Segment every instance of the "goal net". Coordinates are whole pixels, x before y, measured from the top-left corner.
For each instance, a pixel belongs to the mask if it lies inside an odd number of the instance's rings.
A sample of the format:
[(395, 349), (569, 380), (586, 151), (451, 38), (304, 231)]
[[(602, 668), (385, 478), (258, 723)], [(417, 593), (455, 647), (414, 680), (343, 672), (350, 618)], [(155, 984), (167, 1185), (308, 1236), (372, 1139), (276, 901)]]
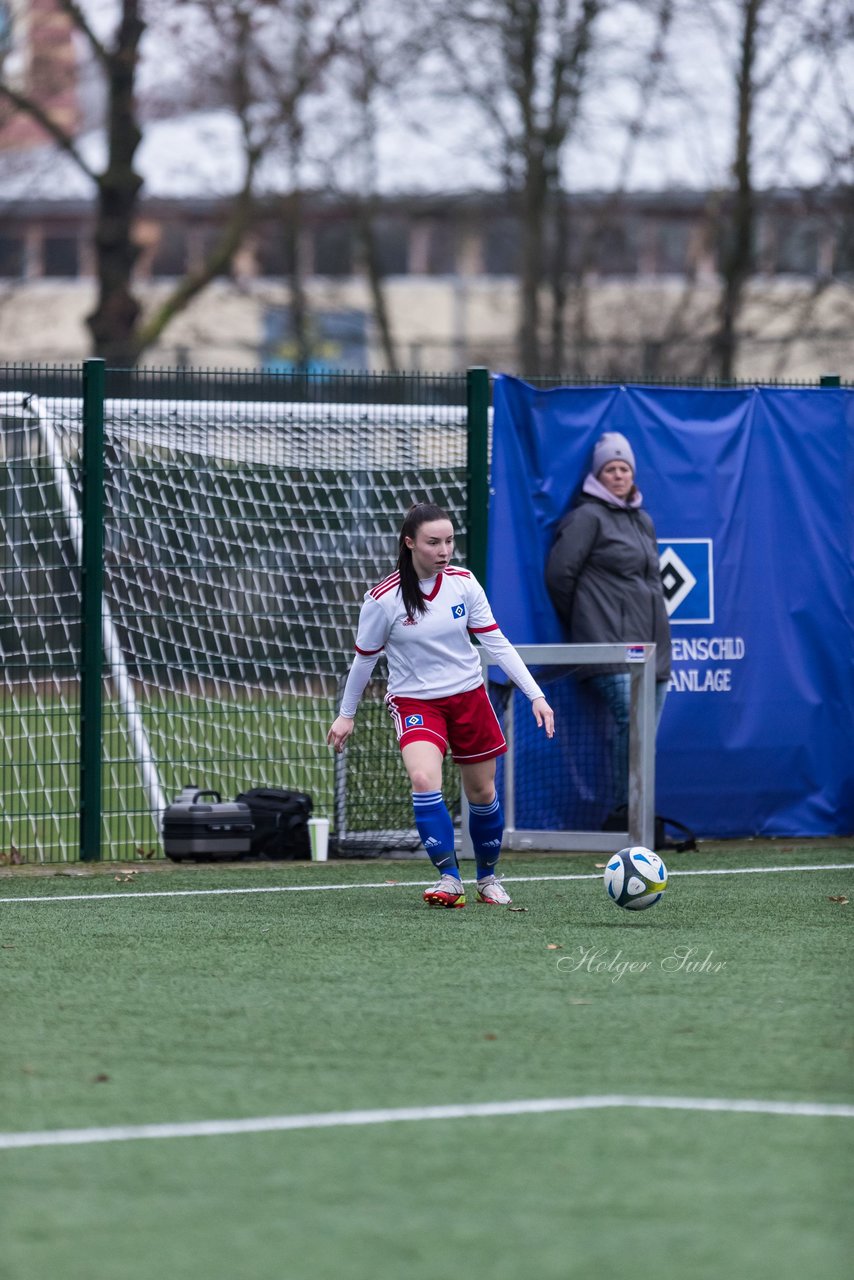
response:
[[(253, 374), (242, 395), (216, 399), (223, 389), (214, 378), (186, 375), (179, 395), (166, 396), (156, 374), (123, 375), (128, 394), (109, 395), (105, 407), (103, 844), (108, 856), (130, 858), (158, 853), (161, 809), (187, 784), (217, 790), (227, 799), (255, 785), (309, 791), (318, 814), (332, 816), (339, 852), (369, 855), (416, 842), (407, 783), (376, 681), (369, 690), (344, 762), (334, 760), (324, 742), (350, 661), (358, 611), (365, 590), (393, 566), (400, 519), (410, 502), (431, 498), (448, 508), (464, 541), (466, 518), (466, 382), (458, 376), (368, 382), (374, 402), (344, 396), (353, 385), (331, 378), (302, 379), (300, 400), (286, 378), (262, 386)], [(2, 848), (25, 860), (77, 858), (80, 655), (80, 473), (82, 402), (78, 397), (41, 395), (14, 388), (0, 392), (4, 557), (0, 625), (3, 667)], [(452, 804), (459, 786), (448, 776)], [(378, 391), (396, 399), (378, 404)]]

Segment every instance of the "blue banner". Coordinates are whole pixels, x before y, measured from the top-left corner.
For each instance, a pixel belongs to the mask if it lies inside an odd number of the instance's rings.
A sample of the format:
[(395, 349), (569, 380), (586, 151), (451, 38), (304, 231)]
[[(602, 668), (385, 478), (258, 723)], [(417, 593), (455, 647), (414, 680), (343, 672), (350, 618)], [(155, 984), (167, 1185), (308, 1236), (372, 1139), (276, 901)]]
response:
[[(707, 838), (840, 835), (854, 830), (854, 391), (782, 388), (699, 389), (616, 386), (538, 390), (516, 379), (499, 375), (495, 387), (487, 588), (498, 622), (514, 643), (544, 643), (566, 639), (545, 587), (544, 567), (556, 528), (588, 470), (593, 445), (602, 431), (621, 431), (631, 441), (637, 461), (637, 482), (658, 533), (662, 575), (673, 637), (673, 674), (658, 738), (656, 811), (681, 819)], [(554, 823), (555, 795), (541, 795), (542, 809)], [(546, 826), (531, 812), (523, 825)]]

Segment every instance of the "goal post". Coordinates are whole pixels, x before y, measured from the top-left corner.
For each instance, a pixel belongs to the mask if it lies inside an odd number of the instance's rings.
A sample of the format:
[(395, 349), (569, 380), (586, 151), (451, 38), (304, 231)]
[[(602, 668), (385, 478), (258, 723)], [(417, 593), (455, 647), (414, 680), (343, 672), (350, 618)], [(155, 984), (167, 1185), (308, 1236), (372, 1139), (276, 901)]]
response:
[[(58, 395), (38, 369), (0, 370), (0, 721), (0, 848), (27, 862), (76, 860), (80, 856), (81, 766), (87, 786), (85, 855), (129, 859), (160, 855), (160, 818), (169, 800), (190, 783), (230, 798), (255, 785), (309, 791), (319, 815), (333, 817), (336, 767), (324, 737), (335, 712), (338, 684), (348, 665), (364, 585), (386, 576), (403, 512), (413, 500), (442, 500), (466, 540), (468, 469), (466, 375), (223, 375), (202, 371), (108, 370), (88, 402), (99, 431), (89, 431), (80, 381), (68, 373)], [(375, 801), (390, 789), (385, 741), (377, 756), (365, 750), (347, 813), (355, 832), (374, 826)], [(381, 852), (364, 841), (356, 853)]]
[[(584, 667), (612, 664), (616, 670), (629, 672), (631, 694), (629, 724), (628, 827), (627, 831), (550, 829), (519, 825), (517, 795), (519, 726), (517, 720), (521, 703), (527, 715), (528, 700), (516, 690), (506, 701), (503, 727), (509, 750), (503, 758), (502, 783), (505, 824), (504, 844), (507, 849), (520, 850), (612, 852), (617, 846), (636, 845), (654, 848), (655, 747), (655, 644), (551, 644), (514, 646), (527, 666), (541, 670), (540, 679), (548, 699), (549, 671), (583, 676)], [(464, 857), (472, 854), (468, 825), (468, 806), (464, 793), (461, 798), (460, 848)], [(557, 716), (554, 741), (559, 744), (571, 734), (573, 726), (562, 724)], [(492, 664), (486, 651), (480, 651), (486, 683)], [(551, 744), (536, 737), (536, 754), (549, 752)]]

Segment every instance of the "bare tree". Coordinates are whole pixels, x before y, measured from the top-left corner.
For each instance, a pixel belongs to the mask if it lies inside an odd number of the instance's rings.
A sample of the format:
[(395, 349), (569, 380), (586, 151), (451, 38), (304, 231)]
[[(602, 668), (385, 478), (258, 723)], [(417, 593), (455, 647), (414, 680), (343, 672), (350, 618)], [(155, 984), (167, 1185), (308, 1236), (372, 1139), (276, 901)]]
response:
[[(38, 85), (19, 87), (0, 69), (0, 99), (33, 119), (90, 180), (96, 192), (95, 257), (98, 290), (95, 311), (87, 318), (95, 352), (113, 366), (131, 366), (160, 338), (174, 318), (227, 268), (252, 225), (257, 207), (258, 174), (263, 159), (279, 147), (298, 157), (303, 128), (299, 109), (304, 98), (321, 87), (322, 74), (341, 45), (335, 22), (351, 7), (346, 3), (323, 6), (316, 0), (270, 0), (256, 5), (247, 0), (182, 0), (163, 6), (156, 0), (121, 0), (110, 38), (99, 36), (78, 0), (53, 0), (86, 42), (106, 87), (103, 124), (107, 159), (100, 170), (87, 161), (73, 126), (45, 107)], [(145, 316), (135, 288), (134, 270), (140, 252), (135, 237), (143, 184), (136, 159), (148, 116), (191, 114), (199, 105), (220, 107), (237, 122), (240, 139), (235, 190), (224, 198), (219, 228), (200, 265), (196, 266)], [(148, 19), (163, 41), (165, 18), (174, 22), (172, 49), (181, 50), (171, 81), (158, 83), (147, 104), (140, 92), (141, 47)]]
[(123, 0), (111, 40), (101, 40), (82, 9), (72, 0), (56, 0), (57, 6), (84, 37), (105, 79), (107, 95), (107, 162), (100, 172), (91, 167), (81, 152), (74, 132), (44, 103), (43, 84), (37, 83), (20, 88), (0, 69), (0, 96), (16, 110), (28, 114), (93, 183), (96, 193), (95, 253), (98, 290), (96, 309), (87, 319), (96, 352), (113, 364), (133, 364), (136, 356), (134, 336), (141, 308), (131, 289), (131, 278), (138, 251), (131, 234), (142, 180), (134, 165), (141, 138), (134, 95), (141, 40), (146, 26), (137, 0)]
[(382, 87), (389, 88), (400, 65), (393, 56), (382, 58), (381, 32), (372, 25), (371, 17), (369, 4), (358, 3), (358, 42), (352, 52), (353, 79), (352, 95), (356, 108), (358, 136), (357, 146), (362, 172), (362, 181), (355, 197), (356, 227), (376, 325), (379, 333), (386, 368), (391, 371), (399, 367), (383, 274), (380, 250), (376, 230), (376, 218), (378, 202), (378, 177), (376, 99)]
[[(854, 22), (845, 0), (818, 0), (817, 4), (804, 4), (802, 0), (714, 0), (701, 6), (704, 17), (713, 23), (725, 53), (732, 92), (732, 145), (730, 155), (730, 183), (714, 195), (709, 205), (710, 224), (717, 239), (721, 299), (706, 366), (725, 382), (736, 377), (746, 290), (750, 280), (760, 268), (759, 213), (763, 188), (801, 189), (802, 217), (811, 205), (810, 190), (792, 176), (791, 156), (796, 149), (812, 149), (818, 185), (827, 191), (850, 179), (852, 158), (852, 117), (850, 80), (840, 70), (847, 54), (850, 59)], [(794, 308), (804, 319), (811, 308), (802, 300)], [(832, 209), (836, 203), (824, 201), (825, 208)]]
[[(330, 115), (320, 118), (309, 110), (313, 100), (330, 97), (329, 87), (336, 82), (359, 39), (356, 24), (361, 0), (268, 0), (267, 38), (258, 44), (255, 66), (256, 99), (269, 130), (267, 158), (278, 167), (277, 193), (263, 198), (263, 208), (276, 214), (286, 248), (291, 333), (297, 369), (308, 369), (313, 355), (312, 322), (303, 249), (308, 189), (315, 187), (329, 150), (327, 134), (336, 136), (344, 130), (332, 107)], [(322, 134), (326, 145), (318, 144)]]
[(753, 265), (756, 205), (753, 172), (753, 157), (756, 99), (759, 88), (757, 81), (757, 65), (762, 36), (760, 21), (763, 9), (767, 10), (766, 0), (739, 0), (739, 54), (735, 72), (735, 141), (732, 167), (734, 187), (721, 258), (721, 299), (718, 328), (712, 343), (712, 358), (719, 377), (725, 381), (733, 380), (737, 341), (736, 328), (745, 286)]
[[(207, 97), (226, 106), (239, 121), (243, 170), (242, 184), (230, 202), (218, 235), (202, 266), (188, 276), (147, 320), (140, 335), (143, 347), (157, 339), (173, 316), (224, 270), (264, 207), (277, 210), (287, 251), (290, 315), (298, 369), (308, 368), (311, 357), (311, 325), (302, 248), (305, 198), (303, 171), (306, 155), (308, 101), (325, 90), (326, 79), (352, 37), (349, 24), (358, 0), (269, 0), (259, 5), (247, 0), (186, 0), (187, 7), (206, 18), (209, 38), (199, 43), (188, 59), (195, 84), (207, 84)], [(258, 172), (265, 163), (270, 174), (266, 191), (258, 191)], [(212, 84), (209, 63), (212, 56), (219, 60)]]
[[(603, 241), (624, 212), (624, 197), (630, 182), (637, 149), (650, 130), (649, 114), (667, 69), (667, 46), (673, 23), (676, 0), (657, 0), (652, 9), (652, 32), (649, 44), (638, 64), (633, 111), (625, 121), (613, 121), (621, 134), (622, 142), (617, 159), (614, 185), (598, 211), (595, 226), (586, 238), (578, 231), (573, 214), (572, 201), (559, 168), (555, 185), (554, 225), (554, 259), (550, 276), (552, 300), (550, 358), (551, 369), (556, 373), (564, 369), (567, 349), (566, 326), (569, 318), (573, 331), (573, 374), (584, 374), (583, 354), (588, 334), (587, 270), (601, 254)], [(569, 261), (569, 243), (574, 237), (576, 244), (575, 267)]]
[(535, 376), (541, 371), (543, 334), (542, 287), (546, 272), (548, 243), (552, 236), (562, 154), (576, 124), (593, 57), (596, 22), (611, 0), (438, 0), (435, 33), (450, 72), (451, 90), (461, 101), (478, 110), (497, 149), (497, 162), (518, 215), (520, 231), (518, 361), (524, 374)]
[(220, 61), (215, 79), (223, 101), (235, 113), (240, 129), (243, 173), (238, 189), (229, 201), (220, 227), (201, 264), (186, 274), (155, 309), (136, 327), (130, 344), (135, 360), (159, 339), (175, 316), (181, 313), (210, 283), (227, 269), (252, 223), (255, 206), (255, 176), (269, 139), (266, 128), (258, 128), (254, 116), (255, 99), (252, 78), (254, 42), (257, 37), (249, 7), (231, 0), (210, 0), (196, 7), (205, 10), (221, 41)]

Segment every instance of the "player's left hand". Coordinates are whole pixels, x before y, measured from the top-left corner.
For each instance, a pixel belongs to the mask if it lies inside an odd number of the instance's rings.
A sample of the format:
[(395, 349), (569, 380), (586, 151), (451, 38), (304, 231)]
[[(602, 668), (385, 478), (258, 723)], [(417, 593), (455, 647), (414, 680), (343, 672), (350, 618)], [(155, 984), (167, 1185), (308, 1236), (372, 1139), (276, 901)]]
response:
[(544, 727), (547, 738), (551, 739), (554, 735), (554, 712), (543, 696), (533, 700), (532, 704), (532, 710), (538, 727)]
[(326, 738), (327, 744), (333, 747), (336, 753), (343, 753), (348, 739), (353, 732), (354, 726), (354, 718), (339, 715), (333, 723), (329, 730)]

